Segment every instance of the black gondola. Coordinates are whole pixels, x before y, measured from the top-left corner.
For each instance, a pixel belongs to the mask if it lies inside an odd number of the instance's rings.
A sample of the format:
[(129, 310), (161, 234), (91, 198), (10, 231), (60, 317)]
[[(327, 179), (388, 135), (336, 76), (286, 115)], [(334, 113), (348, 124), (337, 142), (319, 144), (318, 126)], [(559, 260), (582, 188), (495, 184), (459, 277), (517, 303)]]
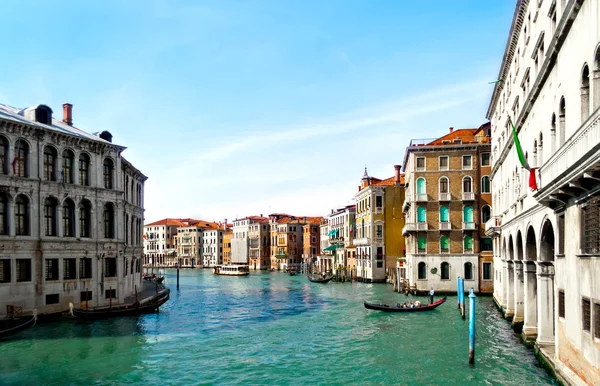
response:
[(445, 297), (438, 300), (431, 304), (427, 305), (423, 305), (419, 307), (409, 308), (405, 308), (397, 306), (391, 306), (384, 304), (376, 304), (372, 303), (364, 302), (364, 307), (368, 309), (381, 311), (388, 312), (416, 312), (429, 311), (434, 309), (445, 302), (447, 298)]
[(4, 338), (34, 326), (37, 320), (37, 310), (35, 310), (32, 316), (17, 318), (9, 318), (0, 320), (0, 340)]
[(333, 276), (330, 276), (326, 278), (323, 278), (307, 276), (308, 280), (311, 282), (319, 283), (323, 283), (323, 284), (327, 283), (333, 279)]
[(149, 299), (141, 302), (125, 305), (105, 307), (99, 307), (87, 309), (77, 308), (79, 309), (74, 308), (72, 303), (69, 304), (71, 315), (77, 318), (94, 320), (92, 319), (101, 319), (120, 316), (133, 316), (151, 313), (159, 310), (159, 307), (168, 301), (170, 297), (170, 290), (166, 287), (156, 295)]

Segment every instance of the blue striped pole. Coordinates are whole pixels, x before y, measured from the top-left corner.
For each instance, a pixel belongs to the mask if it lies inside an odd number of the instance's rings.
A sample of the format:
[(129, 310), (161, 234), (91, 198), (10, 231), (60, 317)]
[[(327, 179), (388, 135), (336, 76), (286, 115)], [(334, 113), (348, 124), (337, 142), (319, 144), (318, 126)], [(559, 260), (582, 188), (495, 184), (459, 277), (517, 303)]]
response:
[(465, 319), (465, 298), (464, 294), (465, 290), (464, 283), (464, 278), (461, 277), (460, 280), (459, 296), (460, 298), (460, 310), (462, 318)]
[(458, 307), (460, 311), (461, 298), (460, 291), (460, 282), (461, 278), (459, 275), (457, 278), (457, 297)]
[(475, 347), (475, 301), (476, 297), (471, 287), (469, 297), (470, 302), (469, 321), (469, 363), (474, 365)]

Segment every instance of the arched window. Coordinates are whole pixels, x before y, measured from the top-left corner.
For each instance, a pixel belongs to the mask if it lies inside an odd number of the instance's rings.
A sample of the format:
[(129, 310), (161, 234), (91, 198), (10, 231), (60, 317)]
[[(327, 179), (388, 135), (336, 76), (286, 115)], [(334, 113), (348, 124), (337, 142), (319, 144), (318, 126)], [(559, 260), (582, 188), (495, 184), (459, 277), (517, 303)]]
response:
[(419, 237), (418, 240), (418, 253), (426, 253), (427, 242), (425, 237)]
[(8, 198), (6, 194), (2, 193), (0, 193), (0, 235), (8, 235)]
[(463, 178), (463, 193), (471, 193), (472, 191), (472, 181), (471, 177), (467, 176)]
[(473, 239), (472, 237), (467, 235), (467, 236), (464, 237), (464, 252), (467, 253), (472, 253), (473, 251)]
[(463, 221), (466, 223), (472, 223), (473, 221), (473, 209), (470, 205), (466, 205), (463, 209)]
[(87, 200), (83, 200), (79, 206), (80, 220), (79, 218), (80, 226), (80, 237), (87, 238), (91, 237), (91, 203)]
[(421, 177), (419, 178), (418, 178), (416, 182), (417, 192), (417, 198), (419, 201), (428, 199), (427, 198), (426, 193), (426, 182), (425, 178)]
[(558, 135), (559, 147), (563, 145), (565, 141), (565, 132), (566, 110), (566, 103), (564, 97), (561, 97), (559, 107), (559, 126), (558, 131), (559, 129)]
[(466, 262), (464, 265), (464, 279), (467, 280), (473, 280), (473, 266), (471, 262)]
[(9, 148), (9, 143), (7, 139), (3, 136), (0, 136), (0, 173), (4, 174), (8, 174), (8, 168)]
[(446, 206), (444, 205), (440, 207), (440, 222), (449, 222), (449, 208)]
[(481, 186), (481, 193), (491, 193), (490, 180), (489, 176), (484, 176), (482, 177)]
[(426, 263), (424, 262), (419, 262), (418, 265), (418, 280), (426, 280), (427, 276), (426, 267)]
[(44, 179), (48, 181), (56, 181), (56, 170), (57, 152), (55, 148), (51, 146), (46, 146), (44, 149)]
[(445, 236), (441, 236), (440, 241), (440, 249), (442, 253), (449, 253), (450, 249), (450, 244), (449, 237), (444, 235)]
[(449, 193), (449, 181), (447, 177), (442, 177), (441, 179), (440, 177), (439, 188), (439, 193)]
[(543, 154), (543, 136), (541, 132), (540, 133), (539, 135), (538, 152), (539, 166), (541, 167), (543, 164), (543, 159), (544, 161)]
[(449, 264), (446, 262), (442, 262), (441, 265), (441, 279), (444, 280), (448, 280), (450, 279)]
[(129, 178), (130, 177), (126, 176), (125, 184), (124, 188), (125, 192), (125, 200), (128, 201), (129, 197)]
[(109, 189), (113, 189), (114, 170), (114, 166), (113, 162), (110, 158), (106, 158), (104, 161), (103, 165), (104, 187), (104, 188)]
[(90, 176), (89, 177), (90, 158), (86, 153), (82, 153), (79, 157), (79, 184), (85, 186), (89, 186)]
[(115, 214), (113, 204), (111, 203), (106, 203), (104, 207), (104, 211), (103, 215), (104, 221), (104, 237), (110, 239), (114, 238), (114, 218)]
[(50, 197), (45, 199), (44, 206), (44, 227), (46, 236), (57, 236), (57, 201), (53, 198)]
[(422, 223), (426, 222), (426, 211), (425, 207), (421, 206), (420, 205), (417, 209), (417, 222)]
[(29, 201), (27, 197), (23, 195), (16, 196), (15, 205), (15, 225), (16, 235), (29, 235)]
[(589, 92), (590, 88), (589, 85), (590, 81), (589, 76), (589, 69), (587, 64), (584, 64), (583, 71), (582, 69), (581, 88), (580, 92), (581, 98), (581, 124), (589, 117)]
[(19, 138), (16, 143), (16, 147), (15, 158), (13, 162), (13, 173), (20, 177), (29, 177), (29, 147), (26, 141)]
[[(594, 111), (600, 107), (600, 77), (595, 76), (593, 79), (593, 88), (594, 93), (593, 98), (593, 107), (592, 111)], [(594, 58), (594, 71), (600, 71), (600, 46), (598, 46), (595, 53)]]
[(130, 215), (126, 214), (125, 219), (125, 244), (129, 244), (129, 216)]
[(62, 182), (68, 184), (73, 184), (74, 182), (73, 170), (74, 162), (74, 154), (71, 150), (67, 149), (63, 151), (62, 158)]
[(488, 221), (491, 217), (491, 210), (490, 206), (486, 205), (484, 205), (481, 210), (482, 214), (482, 223), (484, 223)]
[(65, 199), (62, 209), (63, 209), (62, 217), (63, 219), (63, 237), (75, 237), (75, 205), (71, 199)]

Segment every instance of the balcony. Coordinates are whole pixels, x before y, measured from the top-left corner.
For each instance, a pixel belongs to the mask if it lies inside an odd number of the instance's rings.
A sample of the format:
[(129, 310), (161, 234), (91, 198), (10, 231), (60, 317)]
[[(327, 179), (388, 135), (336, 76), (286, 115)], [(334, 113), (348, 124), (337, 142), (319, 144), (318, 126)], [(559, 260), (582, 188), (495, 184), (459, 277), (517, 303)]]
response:
[(501, 217), (499, 216), (492, 216), (489, 220), (485, 222), (484, 226), (485, 230), (485, 234), (488, 236), (492, 236), (496, 234), (500, 234), (501, 221)]
[(600, 165), (600, 109), (597, 109), (581, 126), (539, 169), (538, 191), (534, 194), (534, 198), (542, 204), (554, 209), (566, 205), (567, 201), (571, 198), (580, 196), (597, 187), (600, 181), (600, 174), (598, 170)]
[(425, 222), (419, 222), (415, 223), (406, 223), (404, 227), (403, 226), (402, 234), (406, 236), (409, 232), (422, 231), (427, 231), (428, 229), (428, 224)]
[(451, 199), (450, 193), (439, 193), (439, 201), (450, 201)]
[(472, 192), (463, 192), (462, 195), (462, 200), (465, 201), (470, 201), (475, 200), (475, 194)]
[(354, 245), (357, 246), (370, 245), (370, 238), (366, 237), (362, 237), (364, 238), (355, 238), (354, 241)]
[(473, 222), (463, 222), (462, 225), (462, 229), (465, 230), (475, 230), (476, 226), (477, 225)]
[(409, 212), (408, 211), (409, 209), (411, 204), (410, 199), (410, 197), (406, 197), (403, 203), (402, 208), (403, 213)]
[(427, 194), (417, 194), (416, 197), (416, 201), (419, 202), (424, 202), (428, 200)]
[(439, 230), (451, 230), (451, 223), (449, 222), (439, 222)]

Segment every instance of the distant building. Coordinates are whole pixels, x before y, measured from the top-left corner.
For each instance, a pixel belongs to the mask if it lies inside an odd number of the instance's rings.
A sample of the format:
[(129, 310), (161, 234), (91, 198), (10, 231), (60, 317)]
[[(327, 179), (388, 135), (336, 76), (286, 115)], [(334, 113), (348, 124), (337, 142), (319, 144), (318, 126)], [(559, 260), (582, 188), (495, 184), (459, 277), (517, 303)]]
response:
[(227, 228), (225, 232), (223, 234), (223, 265), (227, 265), (231, 263), (231, 241), (233, 233), (232, 228), (227, 223)]
[(183, 219), (168, 218), (144, 225), (144, 231), (143, 235), (144, 243), (144, 266), (155, 266), (166, 267), (175, 266), (177, 259), (176, 249), (174, 243), (174, 238), (177, 234), (177, 229), (189, 225), (190, 221), (196, 221), (191, 219)]
[(263, 219), (262, 215), (260, 216), (250, 216), (239, 219), (233, 220), (233, 227), (231, 264), (249, 264), (249, 251), (250, 247), (248, 235), (250, 230), (250, 225), (258, 222)]
[(266, 270), (270, 268), (270, 234), (269, 219), (261, 217), (261, 218), (257, 220), (250, 225), (248, 234), (249, 242), (249, 268), (255, 270)]
[(327, 217), (329, 230), (328, 234), (329, 246), (324, 249), (326, 256), (331, 256), (331, 266), (332, 272), (340, 271), (345, 269), (347, 265), (347, 260), (346, 249), (353, 247), (353, 243), (355, 230), (355, 219), (356, 205), (348, 205), (336, 210), (332, 210), (331, 214)]
[(303, 226), (303, 248), (302, 263), (309, 264), (316, 263), (318, 254), (320, 247), (320, 225), (323, 220), (323, 217), (316, 217)]

